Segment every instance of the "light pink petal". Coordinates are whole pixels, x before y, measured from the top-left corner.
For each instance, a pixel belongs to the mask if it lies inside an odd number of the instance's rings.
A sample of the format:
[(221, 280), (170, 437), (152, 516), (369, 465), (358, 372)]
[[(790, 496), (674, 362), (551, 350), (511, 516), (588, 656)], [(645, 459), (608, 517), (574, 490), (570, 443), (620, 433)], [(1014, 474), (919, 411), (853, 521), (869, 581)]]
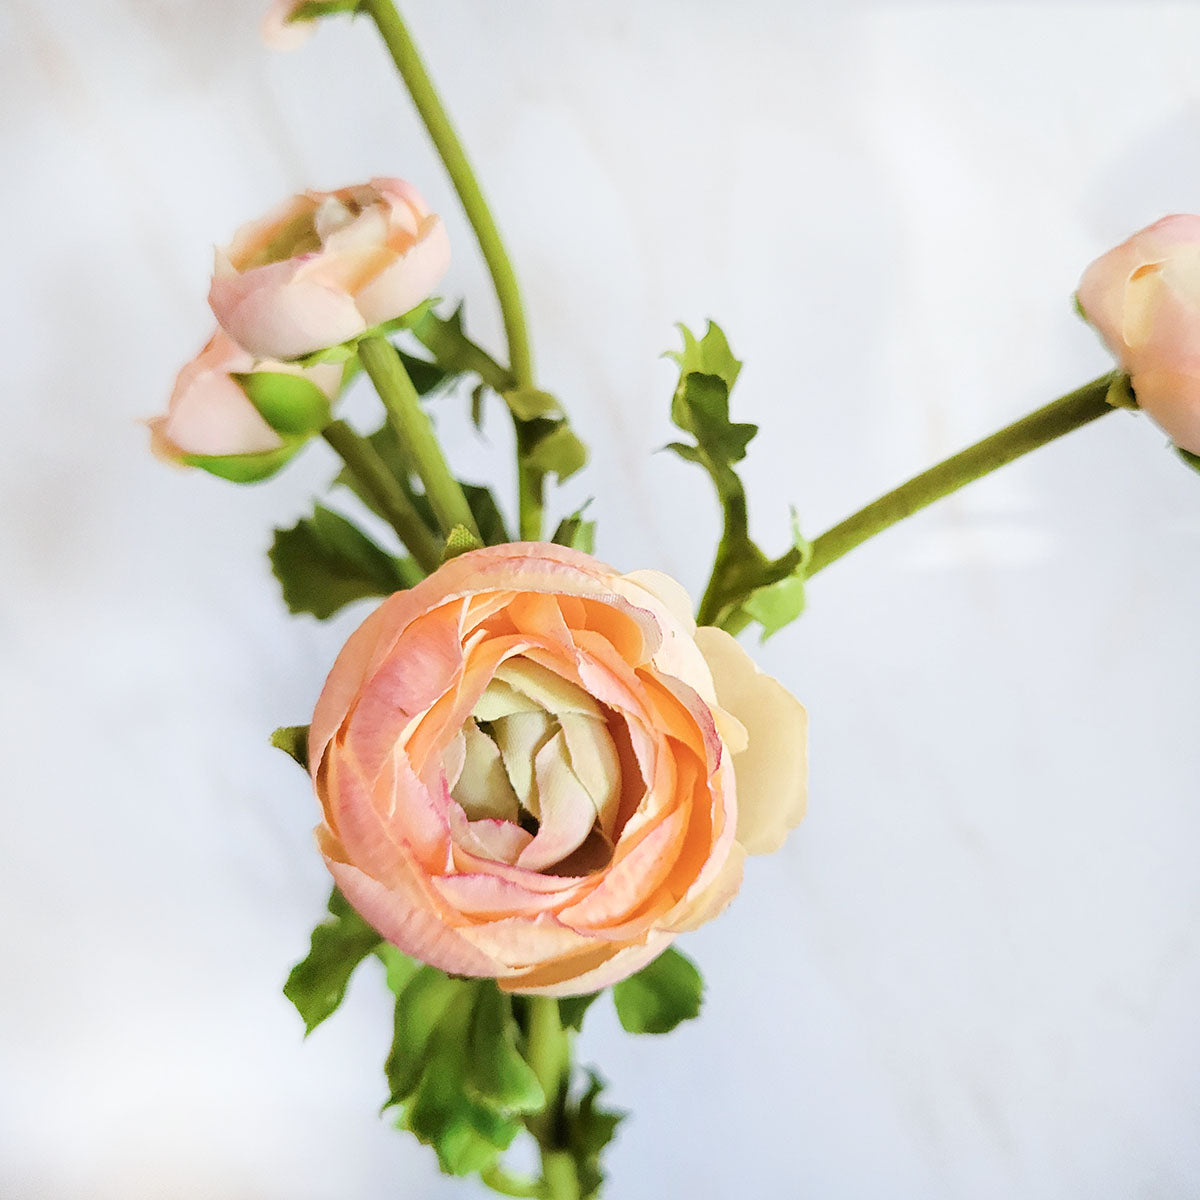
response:
[(535, 760), (540, 825), (534, 839), (517, 860), (518, 867), (540, 872), (565, 859), (584, 842), (596, 822), (596, 810), (588, 793), (567, 764), (565, 742), (561, 731), (553, 736), (538, 753)]
[(430, 297), (449, 268), (451, 244), (441, 219), (433, 215), (424, 221), (417, 242), (356, 292), (355, 298), (358, 309), (368, 326), (382, 324), (406, 313)]
[(454, 909), (465, 914), (490, 917), (517, 916), (551, 911), (562, 903), (561, 897), (555, 893), (535, 894), (514, 883), (489, 874), (458, 875), (435, 877), (431, 883)]
[(574, 960), (561, 961), (538, 969), (498, 980), (501, 990), (522, 994), (556, 996), (580, 995), (599, 990), (632, 975), (661, 954), (675, 938), (673, 933), (656, 931), (648, 935), (644, 943), (620, 948), (614, 951), (607, 948), (589, 953)]
[(460, 936), (489, 957), (513, 969), (526, 968), (559, 959), (587, 948), (588, 942), (573, 930), (561, 925), (551, 913), (541, 913), (532, 917), (511, 917), (458, 927)]
[(1152, 370), (1133, 376), (1132, 383), (1139, 405), (1168, 435), (1176, 445), (1200, 456), (1200, 377), (1163, 370)]

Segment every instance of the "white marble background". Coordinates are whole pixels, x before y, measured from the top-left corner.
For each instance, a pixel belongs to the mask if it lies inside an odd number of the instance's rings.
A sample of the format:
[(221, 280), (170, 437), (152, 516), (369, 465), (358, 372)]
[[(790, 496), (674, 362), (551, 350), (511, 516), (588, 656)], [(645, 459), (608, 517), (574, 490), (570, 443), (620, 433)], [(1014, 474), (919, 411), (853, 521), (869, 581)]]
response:
[[(0, 727), (4, 765), (0, 1046), (0, 1195), (16, 1200), (356, 1200), (473, 1194), (436, 1174), (431, 1154), (377, 1119), (390, 1017), (382, 986), (364, 970), (342, 1012), (306, 1042), (278, 987), (320, 913), (328, 882), (309, 841), (315, 807), (297, 770), (264, 742), (274, 725), (304, 720), (334, 652), (362, 609), (330, 625), (286, 619), (262, 559), (272, 523), (293, 521), (332, 468), (320, 447), (271, 484), (243, 490), (153, 463), (136, 419), (161, 407), (176, 369), (206, 338), (209, 247), (291, 191), (395, 172), (416, 181), (447, 216), (458, 252), (446, 294), (468, 293), (472, 325), (494, 345), (498, 326), (463, 219), (368, 25), (332, 21), (299, 53), (272, 56), (257, 43), (258, 0), (6, 0), (0, 5), (4, 416), (0, 448)], [(812, 813), (781, 854), (753, 865), (729, 914), (685, 942), (710, 982), (705, 1019), (665, 1039), (633, 1042), (599, 1006), (580, 1045), (634, 1114), (611, 1154), (612, 1197), (1169, 1200), (1200, 1194), (1200, 788), (1200, 488), (1145, 421), (1119, 413), (923, 514), (820, 576), (806, 618), (760, 652), (812, 711)], [(716, 522), (700, 472), (652, 451), (666, 440), (672, 322), (719, 318), (746, 364), (736, 401), (765, 431), (748, 460), (756, 532), (780, 548), (793, 502), (812, 534), (932, 460), (1108, 368), (1105, 354), (1069, 308), (1072, 288), (1089, 259), (1164, 212), (1200, 209), (1200, 7), (1186, 3), (945, 3), (411, 0), (408, 12), (477, 161), (526, 283), (543, 383), (561, 393), (594, 448), (595, 469), (566, 489), (563, 508), (594, 492), (603, 554), (622, 567), (659, 566), (700, 588)], [(508, 479), (502, 421), (482, 446), (448, 405), (441, 422), (463, 472)]]

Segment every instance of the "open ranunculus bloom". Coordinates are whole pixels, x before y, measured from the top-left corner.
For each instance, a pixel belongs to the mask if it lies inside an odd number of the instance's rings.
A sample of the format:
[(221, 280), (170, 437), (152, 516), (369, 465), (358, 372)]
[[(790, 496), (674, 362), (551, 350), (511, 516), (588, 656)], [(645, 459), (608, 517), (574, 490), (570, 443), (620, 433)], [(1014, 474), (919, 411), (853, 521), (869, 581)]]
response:
[(804, 812), (806, 715), (796, 700), (755, 666), (730, 636), (716, 629), (696, 629), (683, 589), (655, 571), (621, 575), (584, 554), (545, 543), (491, 547), (457, 557), (413, 589), (391, 596), (351, 637), (336, 662), (316, 708), (310, 734), (310, 768), (325, 815), (317, 839), (342, 893), (381, 934), (409, 954), (454, 974), (495, 977), (506, 990), (562, 995), (590, 991), (629, 975), (661, 952), (679, 932), (699, 925), (722, 909), (740, 885), (744, 853), (775, 849)]

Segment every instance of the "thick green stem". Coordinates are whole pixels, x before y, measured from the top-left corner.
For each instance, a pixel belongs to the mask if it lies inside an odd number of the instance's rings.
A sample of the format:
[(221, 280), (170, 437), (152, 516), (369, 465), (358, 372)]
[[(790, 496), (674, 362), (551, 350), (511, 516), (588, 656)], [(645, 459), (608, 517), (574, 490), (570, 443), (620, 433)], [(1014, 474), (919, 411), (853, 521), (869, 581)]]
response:
[(579, 1200), (580, 1190), (574, 1160), (564, 1141), (563, 1115), (571, 1069), (569, 1036), (561, 1023), (557, 998), (530, 997), (527, 1058), (545, 1093), (547, 1101), (545, 1110), (529, 1121), (529, 1127), (538, 1143), (541, 1155), (544, 1190), (546, 1200)]
[[(534, 386), (532, 354), (519, 285), (504, 243), (465, 150), (407, 28), (392, 0), (362, 0), (361, 9), (373, 19), (453, 184), (475, 236), (492, 279), (505, 328), (510, 371), (517, 388)], [(519, 464), (520, 518), (522, 537), (535, 541), (541, 537), (544, 475)], [(514, 418), (520, 454), (522, 423)]]
[[(809, 578), (865, 541), (943, 497), (1022, 456), (1114, 410), (1106, 398), (1112, 379), (1111, 373), (1097, 379), (1047, 405), (915, 477), (870, 504), (816, 538), (806, 573)], [(795, 550), (795, 565), (799, 564), (799, 552)]]
[(414, 467), (425, 487), (426, 495), (444, 535), (460, 524), (478, 537), (479, 532), (461, 486), (451, 472), (438, 443), (430, 421), (420, 403), (420, 399), (395, 348), (383, 336), (371, 336), (358, 344), (359, 357), (386, 408), (391, 423), (402, 444), (411, 456)]
[(337, 419), (322, 431), (325, 439), (339, 456), (423, 570), (428, 573), (436, 569), (442, 561), (442, 546), (368, 440), (362, 437), (343, 421)]

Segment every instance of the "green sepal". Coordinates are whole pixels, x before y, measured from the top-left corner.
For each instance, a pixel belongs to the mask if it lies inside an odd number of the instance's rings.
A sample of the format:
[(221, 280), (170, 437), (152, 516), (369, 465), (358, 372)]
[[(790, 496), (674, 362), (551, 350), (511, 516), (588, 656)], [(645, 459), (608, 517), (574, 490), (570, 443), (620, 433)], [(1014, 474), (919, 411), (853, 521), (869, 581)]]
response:
[(1128, 374), (1120, 370), (1112, 372), (1110, 383), (1105, 395), (1106, 402), (1112, 407), (1136, 410), (1140, 407), (1138, 403)]
[(1072, 307), (1077, 316), (1085, 322), (1091, 324), (1089, 316), (1084, 308), (1077, 292), (1072, 294)]
[(282, 436), (309, 437), (319, 433), (332, 420), (329, 397), (310, 379), (302, 375), (264, 370), (231, 374), (251, 403), (271, 428)]
[(283, 445), (276, 449), (259, 453), (217, 456), (190, 454), (182, 455), (180, 461), (189, 466), (198, 468), (227, 481), (244, 484), (260, 482), (276, 474), (304, 445), (309, 438), (285, 438)]
[(356, 13), (360, 6), (360, 0), (307, 0), (297, 7), (288, 18), (289, 22), (304, 20), (313, 20), (324, 16), (342, 13)]
[(305, 770), (309, 769), (308, 745), (309, 725), (279, 727), (271, 734), (270, 741), (271, 745), (283, 751)]
[(584, 512), (591, 503), (590, 499), (574, 513), (562, 519), (556, 528), (551, 540), (555, 544), (569, 547), (590, 554), (594, 554), (595, 532), (596, 523), (583, 518)]
[(661, 1034), (669, 1032), (686, 1020), (699, 1016), (703, 994), (703, 983), (699, 970), (691, 960), (672, 947), (635, 974), (613, 986), (613, 997), (620, 1023), (627, 1032), (638, 1034)]
[(588, 1070), (589, 1084), (581, 1098), (566, 1109), (564, 1122), (568, 1147), (575, 1161), (576, 1174), (580, 1187), (580, 1200), (592, 1200), (599, 1195), (605, 1178), (600, 1166), (601, 1154), (615, 1136), (619, 1124), (626, 1115), (623, 1111), (604, 1109), (598, 1102), (606, 1083), (596, 1071)]
[(582, 995), (559, 998), (559, 1010), (560, 1020), (563, 1026), (577, 1031), (581, 1030), (584, 1017), (587, 1011), (602, 993), (598, 991)]
[(442, 556), (443, 564), (460, 555), (475, 550), (483, 548), (485, 543), (464, 525), (459, 524), (453, 527), (447, 536)]
[(545, 425), (550, 427), (537, 438), (523, 457), (523, 465), (545, 474), (555, 474), (560, 484), (581, 469), (588, 462), (588, 452), (586, 447), (565, 422), (539, 421), (532, 423), (534, 428)]
[(492, 983), (481, 986), (475, 1005), (469, 1037), (470, 1074), (467, 1087), (478, 1100), (505, 1113), (536, 1114), (545, 1108), (546, 1097), (535, 1073), (518, 1051), (516, 1043), (517, 1030), (510, 997)]
[(563, 412), (557, 399), (550, 393), (531, 387), (509, 389), (501, 393), (513, 416), (522, 421), (529, 421), (541, 418), (556, 420), (562, 418)]
[(283, 989), (284, 995), (291, 1001), (305, 1022), (306, 1036), (337, 1009), (343, 998), (351, 975), (360, 962), (381, 943), (380, 935), (359, 916), (335, 886), (327, 906), (332, 918), (313, 928), (309, 954), (291, 970)]
[(1176, 453), (1181, 460), (1194, 471), (1200, 473), (1200, 456), (1184, 449), (1178, 446), (1174, 447)]
[(284, 601), (292, 613), (308, 613), (324, 620), (352, 602), (367, 597), (384, 597), (409, 586), (419, 577), (412, 565), (385, 552), (346, 518), (317, 504), (312, 516), (287, 529), (277, 529), (269, 554), (272, 569), (282, 588)]

